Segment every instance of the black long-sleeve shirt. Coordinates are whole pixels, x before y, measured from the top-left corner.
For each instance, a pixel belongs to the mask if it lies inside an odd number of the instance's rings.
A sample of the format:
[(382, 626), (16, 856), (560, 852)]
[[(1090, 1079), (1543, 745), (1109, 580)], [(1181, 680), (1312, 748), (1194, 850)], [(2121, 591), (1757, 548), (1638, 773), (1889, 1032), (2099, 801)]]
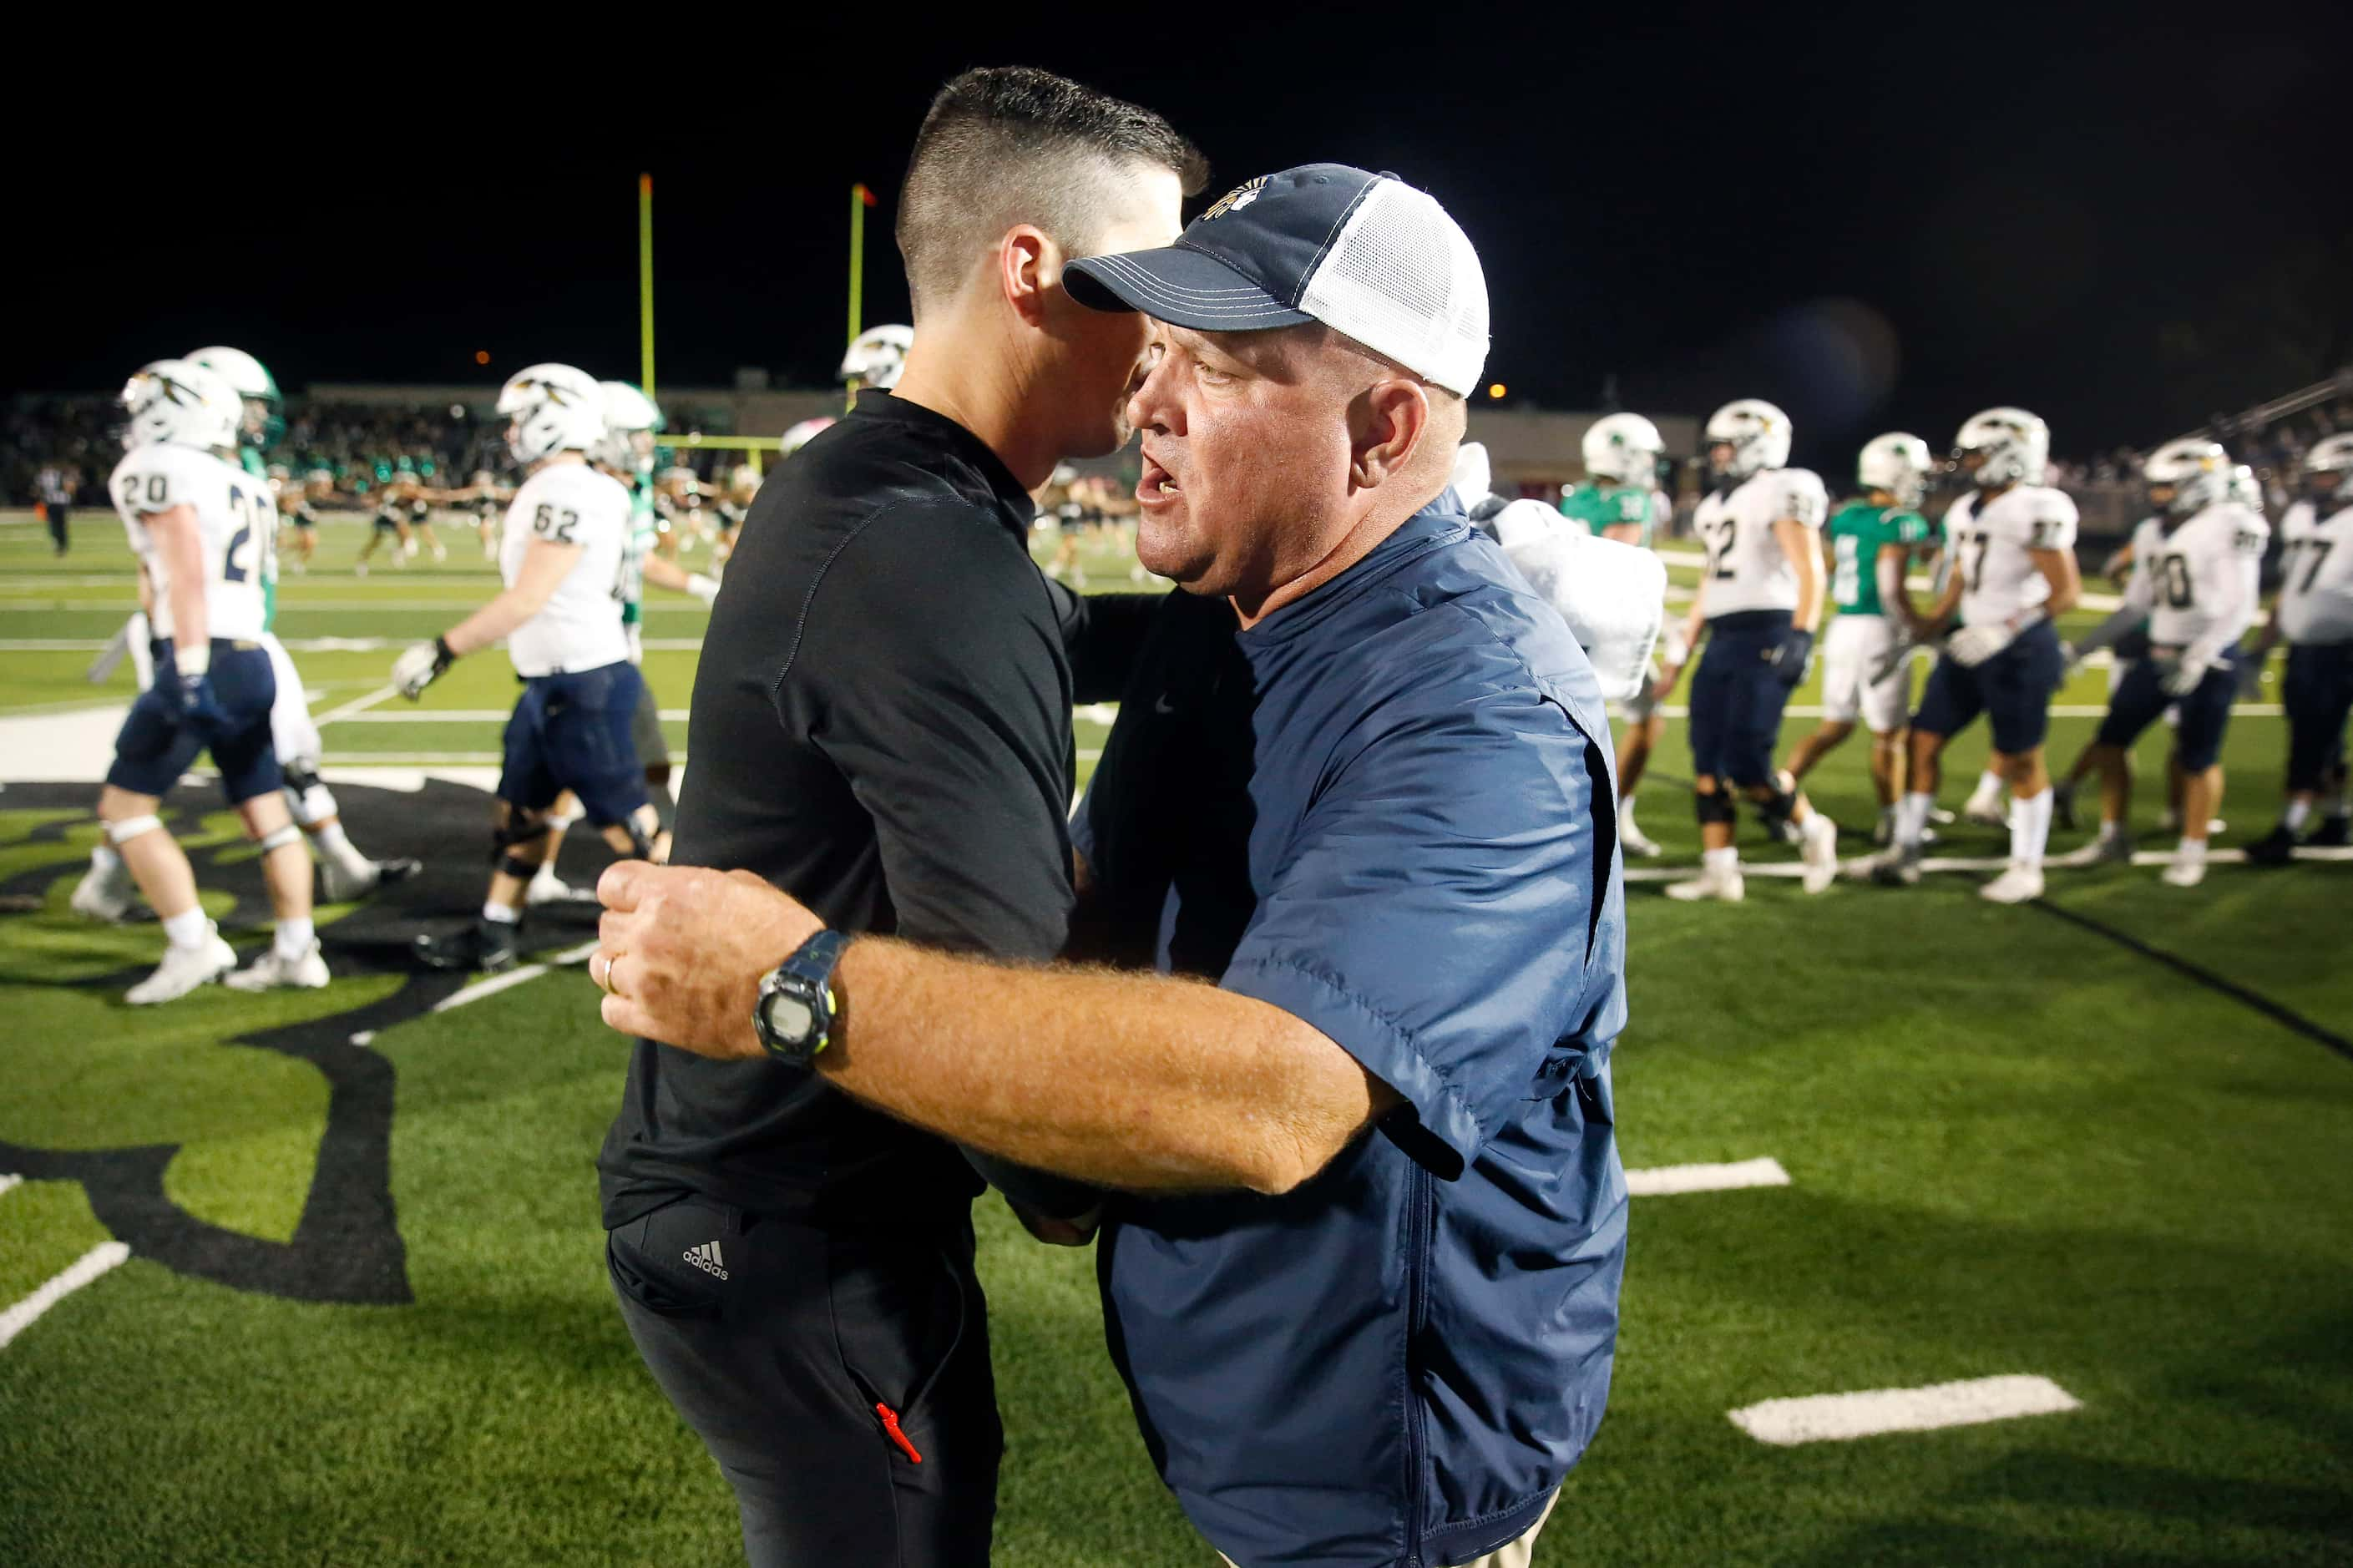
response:
[[(1039, 574), (1027, 552), (1033, 504), (998, 458), (968, 430), (922, 406), (869, 391), (849, 416), (793, 456), (764, 487), (744, 524), (709, 626), (692, 698), (688, 766), (675, 833), (672, 863), (753, 871), (801, 900), (830, 927), (1018, 960), (1048, 960), (1062, 950), (1072, 904), (1067, 821), (1073, 767), (1072, 670), (1064, 638), (1088, 642), (1089, 607)], [(686, 1190), (748, 1208), (917, 1225), (966, 1206), (982, 1184), (954, 1145), (854, 1102), (814, 1074), (769, 1061), (716, 1062), (641, 1040), (634, 1049), (625, 1100), (598, 1159), (606, 1224), (617, 1226)], [(1105, 609), (1082, 696), (1111, 695), (1143, 617)]]

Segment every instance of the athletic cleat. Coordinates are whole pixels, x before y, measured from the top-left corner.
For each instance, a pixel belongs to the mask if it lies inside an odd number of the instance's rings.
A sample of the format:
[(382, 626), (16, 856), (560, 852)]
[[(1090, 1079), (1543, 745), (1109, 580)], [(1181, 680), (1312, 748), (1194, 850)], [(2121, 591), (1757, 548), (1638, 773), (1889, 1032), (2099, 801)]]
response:
[(331, 977), (318, 942), (313, 940), (301, 958), (288, 960), (272, 946), (250, 966), (227, 975), (223, 982), (230, 989), (249, 993), (276, 989), (321, 989), (328, 985)]
[(2339, 815), (2325, 817), (2321, 825), (2305, 842), (2308, 847), (2346, 847), (2353, 845), (2353, 817)]
[(210, 927), (205, 942), (193, 947), (169, 946), (161, 963), (149, 977), (125, 993), (125, 1001), (132, 1005), (150, 1005), (175, 1000), (229, 973), (236, 970), (237, 954), (218, 935), (216, 927)]
[(439, 936), (426, 933), (415, 939), (412, 950), (417, 960), (429, 968), (445, 971), (495, 973), (513, 968), (519, 957), (519, 926), (477, 919), (470, 926)]
[(1620, 822), (1620, 843), (1623, 853), (1630, 857), (1641, 858), (1656, 858), (1663, 853), (1662, 847), (1643, 835), (1630, 819)]
[(1667, 885), (1663, 890), (1669, 898), (1686, 902), (1713, 900), (1738, 904), (1745, 899), (1745, 878), (1736, 868), (1729, 872), (1720, 874), (1704, 869), (1698, 878)]
[(2044, 893), (2044, 878), (2042, 869), (2013, 861), (2007, 870), (1995, 879), (1980, 888), (1979, 896), (1987, 900), (2003, 904), (2017, 904), (2038, 899)]
[(549, 870), (543, 869), (527, 884), (525, 897), (527, 908), (553, 904), (596, 903), (597, 900), (594, 889), (567, 883)]
[(94, 864), (78, 883), (69, 901), (73, 911), (89, 919), (107, 923), (121, 923), (130, 921), (138, 906), (135, 897), (135, 885), (127, 868), (119, 865), (112, 874), (102, 873)]
[(1929, 815), (1929, 823), (1935, 826), (1952, 826), (1956, 820), (1956, 814), (1947, 809), (1932, 806)]
[(1828, 889), (1838, 875), (1837, 845), (1837, 826), (1830, 818), (1817, 812), (1810, 816), (1800, 829), (1802, 857), (1805, 868), (1801, 877), (1802, 890), (1810, 895), (1819, 894)]
[(2247, 846), (2243, 853), (2248, 865), (2269, 868), (2284, 867), (2292, 862), (2298, 839), (2283, 823), (2263, 838)]
[(2127, 835), (2119, 834), (2112, 837), (2097, 838), (2064, 855), (2052, 858), (2051, 864), (2072, 868), (2088, 868), (2108, 864), (2130, 865), (2134, 853), (2133, 839)]
[(332, 858), (319, 861), (318, 871), (322, 902), (352, 902), (420, 874), (422, 863), (410, 858), (365, 862), (366, 871), (355, 875)]
[(2071, 832), (2079, 829), (2074, 809), (2075, 784), (2054, 782), (2052, 787), (2053, 801), (2053, 824), (2059, 828)]
[(2168, 885), (2181, 888), (2196, 887), (2203, 880), (2206, 871), (2206, 860), (2202, 856), (2194, 859), (2177, 856), (2162, 873), (2161, 879)]
[(1998, 797), (1973, 796), (1965, 804), (1961, 813), (1962, 820), (1973, 826), (1995, 828), (2005, 828), (2009, 826), (2007, 811)]
[(1849, 863), (1849, 875), (1884, 886), (1914, 887), (1921, 879), (1921, 855), (1919, 847), (1894, 845), (1881, 853)]
[(446, 562), (448, 552), (445, 545), (436, 543), (432, 548), (432, 557), (435, 563), (439, 563)]

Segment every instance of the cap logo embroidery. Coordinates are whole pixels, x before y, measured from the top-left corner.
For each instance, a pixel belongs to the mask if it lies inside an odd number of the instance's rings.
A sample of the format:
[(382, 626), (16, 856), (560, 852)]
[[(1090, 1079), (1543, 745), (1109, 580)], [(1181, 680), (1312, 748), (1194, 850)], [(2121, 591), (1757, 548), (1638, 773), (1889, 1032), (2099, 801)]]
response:
[(1202, 214), (1202, 221), (1211, 220), (1246, 206), (1254, 201), (1267, 182), (1267, 176), (1259, 176), (1229, 192)]

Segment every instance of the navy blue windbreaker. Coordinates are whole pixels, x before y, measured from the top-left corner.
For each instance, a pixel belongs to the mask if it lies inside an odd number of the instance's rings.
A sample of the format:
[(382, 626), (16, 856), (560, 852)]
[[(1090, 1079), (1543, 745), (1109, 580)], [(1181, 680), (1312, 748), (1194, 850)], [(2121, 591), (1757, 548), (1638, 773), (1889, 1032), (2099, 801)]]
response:
[(1224, 602), (1171, 595), (1134, 666), (1118, 721), (1073, 832), (1099, 889), (1086, 916), (1098, 952), (1217, 981), (1314, 1025), (1407, 1101), (1292, 1194), (1115, 1198), (1099, 1248), (1108, 1334), (1154, 1460), (1198, 1528), (1242, 1567), (1414, 1568), (1465, 1561), (1525, 1531), (1594, 1435), (1606, 1400), (1614, 1351), (1628, 1196), (1614, 1142), (1608, 1054), (1624, 1022), (1624, 914), (1609, 732), (1592, 668), (1558, 618), (1447, 496), (1418, 514), (1355, 568), (1245, 632)]

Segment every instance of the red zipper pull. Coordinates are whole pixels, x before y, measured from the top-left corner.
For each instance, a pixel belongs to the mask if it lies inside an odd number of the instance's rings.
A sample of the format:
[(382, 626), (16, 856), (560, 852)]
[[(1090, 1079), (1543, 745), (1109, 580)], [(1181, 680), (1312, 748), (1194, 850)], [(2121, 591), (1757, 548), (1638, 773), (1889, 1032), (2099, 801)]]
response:
[(898, 1414), (886, 1405), (878, 1403), (874, 1407), (890, 1439), (913, 1463), (922, 1464), (922, 1457), (902, 1430)]

